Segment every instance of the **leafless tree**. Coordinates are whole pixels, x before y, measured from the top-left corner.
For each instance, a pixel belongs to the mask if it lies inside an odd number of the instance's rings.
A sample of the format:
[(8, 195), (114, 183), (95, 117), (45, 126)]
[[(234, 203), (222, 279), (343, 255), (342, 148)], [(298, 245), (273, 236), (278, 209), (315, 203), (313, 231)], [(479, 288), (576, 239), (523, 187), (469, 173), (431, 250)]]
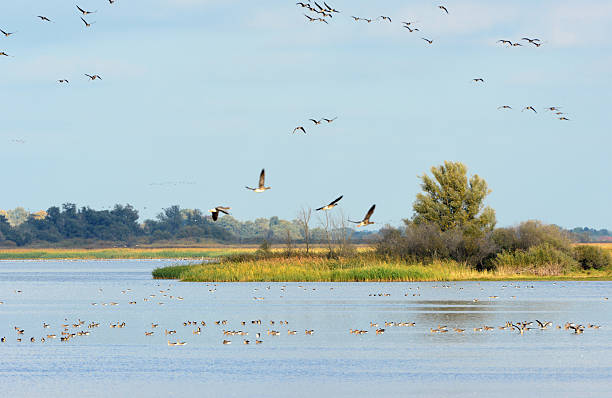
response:
[(310, 232), (309, 225), (312, 213), (312, 209), (309, 207), (303, 207), (299, 210), (297, 218), (303, 233), (304, 239), (306, 246), (306, 253), (310, 252), (309, 251), (310, 237)]

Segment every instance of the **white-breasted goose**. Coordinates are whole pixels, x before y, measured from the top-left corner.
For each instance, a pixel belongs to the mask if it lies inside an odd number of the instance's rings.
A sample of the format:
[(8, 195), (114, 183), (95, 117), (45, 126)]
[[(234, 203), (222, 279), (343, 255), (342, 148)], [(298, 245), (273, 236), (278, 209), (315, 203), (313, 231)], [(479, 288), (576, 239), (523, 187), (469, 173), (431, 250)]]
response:
[(260, 174), (258, 188), (253, 188), (246, 186), (246, 188), (253, 191), (258, 193), (263, 192), (266, 190), (271, 189), (271, 187), (265, 187), (265, 169), (262, 169), (261, 173)]

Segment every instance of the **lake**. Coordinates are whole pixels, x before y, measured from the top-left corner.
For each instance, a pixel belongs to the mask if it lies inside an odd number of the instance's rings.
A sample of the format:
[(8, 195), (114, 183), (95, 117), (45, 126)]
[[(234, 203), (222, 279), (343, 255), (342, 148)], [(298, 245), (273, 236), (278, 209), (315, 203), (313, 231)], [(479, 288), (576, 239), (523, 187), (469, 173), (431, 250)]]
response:
[[(54, 397), (72, 395), (83, 397), (133, 396), (162, 397), (194, 396), (237, 397), (326, 397), (417, 396), (502, 397), (519, 394), (545, 396), (612, 397), (612, 299), (612, 282), (592, 281), (570, 282), (326, 283), (187, 283), (151, 279), (152, 269), (177, 262), (166, 260), (77, 261), (0, 261), (0, 336), (7, 340), (0, 344), (0, 384), (3, 397)], [(516, 329), (498, 329), (508, 322), (533, 321), (522, 336)], [(568, 321), (586, 326), (581, 335), (562, 328)], [(536, 319), (553, 323), (543, 331), (537, 326)], [(241, 331), (249, 335), (225, 335), (222, 331)], [(76, 335), (60, 342), (61, 332)], [(186, 342), (185, 346), (169, 346), (167, 342)], [(448, 332), (431, 332), (443, 325)], [(488, 325), (494, 330), (474, 331)], [(414, 322), (414, 326), (397, 326), (402, 323)], [(165, 335), (165, 330), (176, 330), (176, 334)], [(349, 330), (368, 330), (361, 335)], [(453, 328), (466, 329), (461, 334)]]

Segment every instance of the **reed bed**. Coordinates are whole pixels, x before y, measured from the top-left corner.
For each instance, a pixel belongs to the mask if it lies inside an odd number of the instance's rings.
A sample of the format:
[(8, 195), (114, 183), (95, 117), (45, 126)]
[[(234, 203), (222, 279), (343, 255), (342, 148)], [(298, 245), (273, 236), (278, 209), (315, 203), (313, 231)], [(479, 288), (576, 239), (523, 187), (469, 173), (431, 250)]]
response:
[(41, 260), (64, 259), (184, 259), (195, 259), (227, 256), (238, 252), (253, 251), (256, 249), (220, 248), (153, 248), (149, 249), (141, 248), (113, 248), (109, 249), (12, 249), (0, 250), (0, 260)]
[(427, 265), (377, 259), (370, 256), (356, 256), (349, 258), (332, 259), (308, 257), (280, 258), (270, 258), (235, 261), (223, 261), (219, 263), (177, 267), (167, 267), (156, 270), (153, 274), (155, 278), (168, 278), (194, 282), (398, 282), (421, 281), (512, 280), (612, 279), (612, 271), (579, 271), (558, 275), (547, 275), (531, 273), (517, 273), (513, 270), (478, 271), (468, 266), (453, 262), (435, 262)]

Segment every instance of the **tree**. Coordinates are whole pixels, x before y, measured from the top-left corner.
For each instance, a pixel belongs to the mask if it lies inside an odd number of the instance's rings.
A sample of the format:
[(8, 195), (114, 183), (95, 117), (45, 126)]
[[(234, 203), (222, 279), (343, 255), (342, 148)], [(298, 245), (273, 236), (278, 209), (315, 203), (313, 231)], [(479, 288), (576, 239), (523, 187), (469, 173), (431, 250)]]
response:
[(302, 207), (298, 213), (297, 217), (298, 217), (297, 221), (302, 230), (303, 235), (306, 247), (306, 253), (310, 252), (309, 251), (310, 239), (310, 234), (309, 225), (311, 217), (312, 211), (311, 207), (305, 208), (307, 207)]
[(468, 179), (466, 166), (459, 162), (445, 161), (444, 165), (431, 168), (433, 178), (425, 174), (421, 175), (423, 193), (419, 193), (413, 206), (414, 213), (412, 220), (415, 224), (432, 223), (437, 225), (441, 231), (445, 231), (459, 228), (467, 232), (487, 232), (492, 231), (496, 223), (495, 211), (491, 208), (484, 206), (484, 199), (490, 192), (485, 181), (475, 174)]

